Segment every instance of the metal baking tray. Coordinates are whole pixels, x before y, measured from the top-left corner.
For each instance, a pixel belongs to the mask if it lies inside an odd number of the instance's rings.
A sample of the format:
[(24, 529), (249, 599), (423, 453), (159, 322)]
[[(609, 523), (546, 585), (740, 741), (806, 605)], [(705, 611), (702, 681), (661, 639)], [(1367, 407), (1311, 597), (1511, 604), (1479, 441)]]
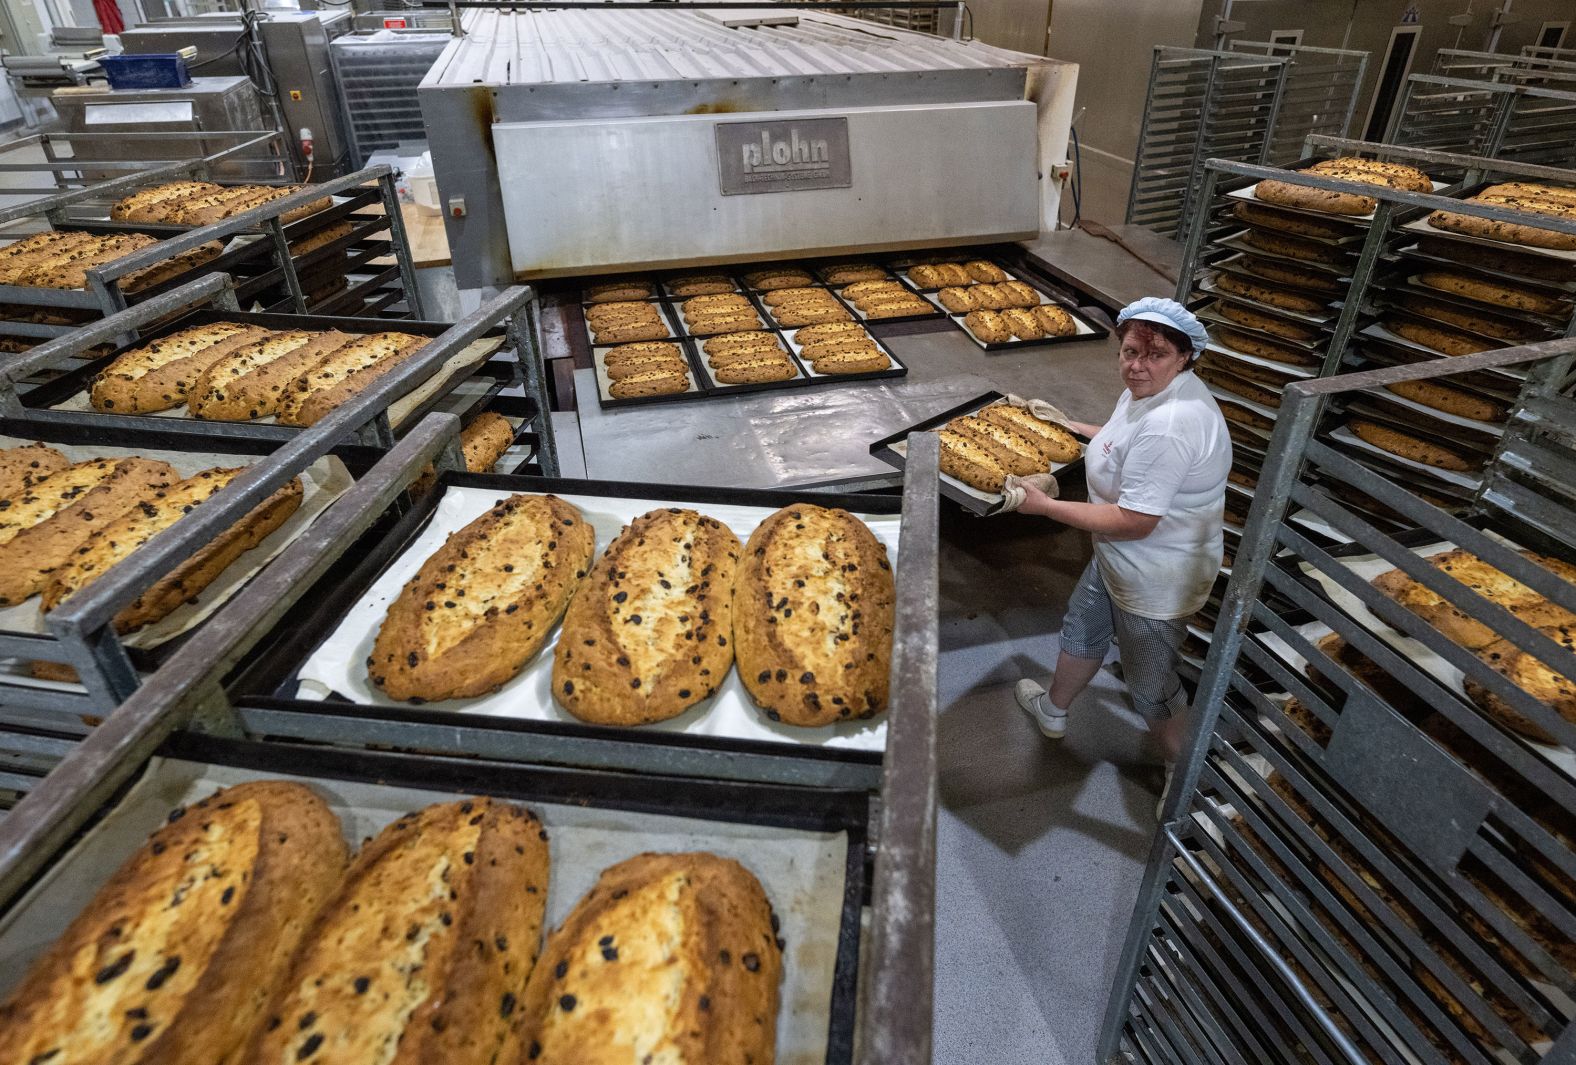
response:
[[(1472, 260), (1473, 245), (1463, 242), (1457, 246), (1464, 257), (1456, 259), (1434, 254), (1422, 248), (1421, 244), (1409, 244), (1398, 250), (1398, 255), (1404, 260), (1442, 267), (1452, 270), (1463, 270), (1541, 290), (1560, 297), (1569, 297), (1576, 292), (1576, 266), (1572, 267), (1572, 280), (1562, 282), (1543, 278), (1534, 278), (1511, 272), (1488, 268)], [(1451, 235), (1431, 230), (1429, 236), (1449, 240)]]
[[(1289, 206), (1259, 199), (1256, 193), (1258, 181), (1227, 193), (1230, 198), (1259, 204), (1326, 223), (1348, 224), (1357, 227), (1365, 228), (1373, 222), (1374, 211), (1358, 215), (1353, 215)], [(1301, 163), (1291, 164), (1288, 169), (1287, 183), (1296, 184), (1294, 175), (1301, 169), (1315, 164), (1318, 160), (1306, 160)], [(1429, 178), (1435, 193), (1450, 187), (1450, 183), (1437, 181)]]
[[(436, 707), (399, 703), (366, 690), (358, 695), (317, 679), (311, 681), (317, 700), (301, 693), (302, 678), (333, 673), (364, 687), (358, 673), (364, 652), (325, 652), (324, 647), (364, 643), (381, 623), (384, 599), (374, 590), (380, 581), (395, 592), (402, 581), (385, 575), (392, 567), (414, 571), (436, 547), (438, 533), (464, 525), (469, 513), (482, 513), (494, 493), (551, 492), (562, 497), (603, 497), (610, 512), (635, 514), (666, 506), (729, 508), (749, 522), (794, 502), (836, 507), (882, 519), (878, 534), (886, 539), (895, 568), (901, 548), (892, 551), (902, 500), (894, 496), (639, 485), (612, 482), (447, 473), (439, 479), (439, 490), (425, 494), (405, 514), (385, 513), (357, 547), (346, 550), (336, 565), (262, 640), (235, 679), (231, 691), (238, 704), (357, 722), (394, 721), (430, 725), (456, 722), (525, 739), (536, 736), (616, 742), (654, 752), (650, 757), (663, 760), (662, 751), (789, 757), (866, 766), (879, 765), (885, 740), (885, 718), (809, 730), (765, 722), (752, 710), (734, 672), (720, 688), (717, 703), (690, 710), (669, 722), (635, 728), (614, 728), (581, 723), (557, 707), (548, 690), (553, 647), (545, 647), (526, 669), (499, 693)], [(456, 495), (456, 508), (443, 508), (443, 496), (452, 490), (477, 496)], [(897, 618), (896, 641), (916, 619)], [(424, 536), (433, 545), (417, 548)]]
[(1063, 336), (1049, 336), (1037, 339), (986, 342), (975, 336), (965, 323), (967, 313), (959, 314), (947, 310), (936, 295), (927, 292), (924, 297), (936, 304), (937, 308), (973, 343), (988, 353), (1014, 351), (1029, 347), (1044, 346), (1081, 341), (1102, 339), (1110, 335), (1108, 330), (1089, 321), (1071, 304), (1049, 293), (1032, 279), (1009, 271), (1010, 279), (1022, 282), (1035, 290), (1040, 295), (1040, 305), (1054, 305), (1066, 312), (1074, 321), (1076, 333)]
[[(1382, 288), (1376, 287), (1371, 294), (1380, 301), (1395, 293), (1411, 293), (1453, 306), (1465, 312), (1478, 314), (1493, 318), (1506, 318), (1528, 323), (1543, 330), (1547, 338), (1559, 337), (1576, 316), (1576, 297), (1565, 291), (1545, 289), (1544, 292), (1563, 301), (1567, 311), (1562, 315), (1551, 315), (1530, 311), (1513, 309), (1484, 301), (1474, 301), (1458, 294), (1430, 287), (1421, 281), (1421, 274), (1413, 272), (1414, 264), (1406, 261), (1403, 272), (1388, 279)], [(1484, 337), (1506, 345), (1518, 343), (1457, 325), (1442, 323), (1453, 329)], [(1452, 269), (1476, 273), (1469, 267), (1458, 264)]]
[[(155, 414), (112, 414), (92, 409), (85, 400), (93, 379), (124, 352), (188, 328), (216, 322), (234, 322), (275, 330), (340, 331), (353, 334), (368, 334), (392, 330), (436, 338), (453, 328), (453, 324), (355, 317), (351, 318), (241, 312), (201, 307), (143, 332), (140, 338), (90, 362), (82, 363), (19, 396), (24, 407), (41, 412), (42, 420), (61, 419), (93, 432), (103, 425), (183, 433), (193, 436), (222, 435), (276, 442), (291, 439), (301, 428), (256, 422), (215, 422), (192, 418), (183, 407)], [(417, 390), (430, 392), (400, 417), (394, 429), (410, 425), (438, 406), (457, 385), (473, 375), (488, 382), (486, 393), (476, 398), (478, 402), (521, 379), (516, 359), (495, 360), (491, 358), (506, 341), (506, 328), (501, 324), (485, 332), (483, 338), (467, 348), (463, 364), (450, 367), (441, 382)]]
[[(1332, 311), (1317, 313), (1302, 312), (1273, 306), (1250, 298), (1223, 291), (1216, 286), (1212, 276), (1195, 281), (1194, 288), (1196, 293), (1245, 306), (1257, 311), (1289, 319), (1301, 325), (1312, 325), (1326, 330), (1333, 329), (1337, 314)], [(1273, 282), (1259, 282), (1273, 286)]]
[[(906, 442), (909, 435), (934, 430), (956, 418), (980, 409), (1004, 398), (1004, 393), (990, 391), (964, 403), (901, 430), (870, 445), (871, 456), (900, 470), (907, 469)], [(940, 476), (940, 493), (976, 515), (985, 517), (1001, 506), (1002, 495), (981, 492), (942, 472)], [(1067, 463), (1053, 465), (1050, 471), (1060, 479), (1064, 473), (1070, 476), (1083, 474), (1083, 461), (1082, 457)], [(1079, 434), (1073, 433), (1081, 444), (1088, 445), (1088, 439)]]
[(703, 850), (740, 861), (758, 877), (773, 907), (784, 948), (784, 974), (778, 1017), (777, 1061), (808, 1064), (845, 1065), (852, 1061), (863, 907), (869, 885), (867, 828), (873, 804), (865, 792), (738, 784), (451, 757), (226, 738), (180, 731), (139, 764), (127, 789), (98, 811), (94, 825), (58, 852), (39, 878), (0, 915), (0, 952), (9, 962), (1, 994), (67, 925), (170, 813), (227, 786), (251, 780), (293, 780), (317, 791), (339, 818), (348, 843), (355, 846), (407, 811), (478, 795), (524, 804), (540, 817), (549, 835), (551, 859), (543, 934), (558, 926), (606, 867), (643, 852)]
[[(1356, 265), (1357, 244), (1348, 248), (1339, 242), (1297, 235), (1263, 227), (1248, 227), (1226, 236), (1215, 239), (1212, 243), (1213, 247), (1239, 253), (1270, 259), (1324, 272), (1343, 280), (1350, 278), (1352, 267)], [(1270, 235), (1306, 240), (1347, 252), (1345, 262), (1337, 264), (1295, 257), (1279, 252), (1259, 248), (1247, 242), (1248, 228), (1253, 228)]]

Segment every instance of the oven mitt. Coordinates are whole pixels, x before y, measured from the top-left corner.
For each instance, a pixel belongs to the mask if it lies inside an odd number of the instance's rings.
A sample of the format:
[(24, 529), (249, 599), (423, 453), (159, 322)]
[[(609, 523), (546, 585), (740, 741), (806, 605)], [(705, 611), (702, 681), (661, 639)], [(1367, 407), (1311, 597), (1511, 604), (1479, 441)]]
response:
[(1022, 506), (1027, 497), (1026, 487), (1032, 487), (1041, 491), (1053, 499), (1058, 496), (1058, 485), (1054, 475), (1049, 472), (1024, 476), (1010, 475), (1006, 478), (1002, 492), (1003, 502), (998, 508), (990, 512), (991, 515), (1014, 512)]
[(1067, 426), (1070, 420), (1069, 416), (1055, 406), (1046, 401), (1038, 399), (1026, 399), (1010, 393), (1004, 397), (1004, 401), (1011, 406), (1026, 409), (1033, 415), (1042, 420), (1062, 425)]

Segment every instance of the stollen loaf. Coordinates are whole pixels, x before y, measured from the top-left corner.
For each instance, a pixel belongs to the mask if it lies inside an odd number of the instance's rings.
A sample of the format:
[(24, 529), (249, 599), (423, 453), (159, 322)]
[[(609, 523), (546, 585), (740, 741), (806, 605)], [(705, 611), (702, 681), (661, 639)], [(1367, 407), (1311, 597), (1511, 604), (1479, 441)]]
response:
[(727, 675), (733, 660), (733, 588), (741, 547), (737, 537), (721, 522), (688, 509), (671, 508), (647, 512), (625, 526), (596, 564), (570, 604), (555, 652), (551, 688), (554, 698), (577, 719), (603, 724), (636, 725), (669, 719), (712, 694)]
[(268, 331), (257, 327), (225, 322), (214, 322), (185, 329), (126, 351), (94, 378), (89, 389), (90, 401), (95, 410), (117, 413), (142, 413), (162, 411), (183, 405), (206, 369), (223, 356), (238, 348), (268, 336)]
[(230, 1061), (259, 1020), (310, 923), (343, 874), (347, 851), (337, 819), (322, 800), (303, 785), (261, 780), (221, 790), (190, 807), (171, 812), (168, 822), (120, 867), (50, 949), (37, 960), (0, 1012), (0, 1044), (7, 1062), (46, 1065), (210, 1065)]
[(876, 715), (886, 706), (896, 590), (885, 548), (859, 519), (841, 510), (798, 504), (778, 511), (759, 525), (746, 545), (734, 590), (734, 619), (737, 663), (745, 688), (770, 720), (803, 726), (817, 726)]
[(337, 347), (324, 359), (294, 381), (282, 394), (278, 404), (277, 417), (281, 425), (310, 426), (328, 415), (339, 405), (390, 371), (429, 343), (430, 338), (397, 332), (384, 332), (357, 337)]
[(363, 848), (307, 937), (241, 1065), (363, 1065), (373, 1062), (443, 1065), (492, 1065), (519, 1061), (517, 1012), (539, 950), (549, 871), (547, 833), (533, 814), (516, 805), (482, 797), (432, 806), (394, 820)]
[(549, 939), (528, 985), (522, 1016), (523, 1065), (734, 1065), (773, 1065), (783, 958), (771, 905), (758, 880), (738, 862), (702, 852), (640, 855), (608, 868)]
[(18, 495), (45, 476), (71, 465), (70, 461), (60, 452), (40, 442), (29, 445), (0, 449), (0, 498), (8, 498)]
[(275, 332), (227, 351), (207, 367), (187, 396), (188, 409), (199, 419), (236, 421), (276, 415), (281, 400), (296, 381), (353, 339), (349, 334), (331, 330), (325, 333), (290, 330)]
[(518, 494), (503, 500), (447, 539), (403, 588), (389, 608), (367, 663), (372, 683), (394, 699), (422, 702), (476, 696), (493, 691), (519, 673), (544, 645), (591, 566), (595, 545), (594, 532), (576, 507), (555, 496)]

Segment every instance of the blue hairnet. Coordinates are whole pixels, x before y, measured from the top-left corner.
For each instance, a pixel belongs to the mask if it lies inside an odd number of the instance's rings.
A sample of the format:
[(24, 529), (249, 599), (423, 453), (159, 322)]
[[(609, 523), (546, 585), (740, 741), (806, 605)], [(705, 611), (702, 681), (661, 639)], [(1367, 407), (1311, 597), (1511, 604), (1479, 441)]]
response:
[(1170, 326), (1185, 334), (1189, 339), (1195, 354), (1204, 350), (1208, 342), (1208, 334), (1200, 320), (1178, 302), (1165, 297), (1145, 297), (1130, 304), (1118, 313), (1117, 325), (1132, 319), (1149, 321)]

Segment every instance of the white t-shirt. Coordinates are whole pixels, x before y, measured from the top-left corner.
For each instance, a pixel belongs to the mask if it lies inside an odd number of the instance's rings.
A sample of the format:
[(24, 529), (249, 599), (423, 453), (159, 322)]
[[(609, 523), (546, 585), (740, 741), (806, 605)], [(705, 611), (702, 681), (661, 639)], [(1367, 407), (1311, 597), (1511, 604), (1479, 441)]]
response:
[(1214, 398), (1196, 374), (1188, 370), (1155, 396), (1137, 400), (1124, 390), (1109, 420), (1088, 446), (1085, 465), (1089, 500), (1162, 517), (1150, 535), (1138, 540), (1112, 540), (1100, 534), (1093, 534), (1094, 555), (1110, 596), (1119, 608), (1144, 618), (1171, 619), (1189, 616), (1205, 604), (1223, 558), (1222, 525), (1225, 489), (1232, 453), (1225, 420)]

